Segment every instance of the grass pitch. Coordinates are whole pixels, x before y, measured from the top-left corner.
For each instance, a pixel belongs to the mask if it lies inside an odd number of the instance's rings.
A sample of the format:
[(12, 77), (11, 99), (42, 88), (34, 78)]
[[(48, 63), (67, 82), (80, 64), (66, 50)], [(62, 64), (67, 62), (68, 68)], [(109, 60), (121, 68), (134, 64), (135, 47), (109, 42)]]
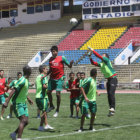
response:
[[(29, 124), (24, 130), (22, 138), (25, 140), (25, 139), (32, 140), (36, 139), (41, 140), (49, 139), (50, 140), (87, 140), (85, 139), (92, 140), (140, 140), (140, 95), (136, 94), (116, 94), (116, 112), (115, 116), (111, 117), (107, 117), (108, 111), (108, 105), (107, 98), (106, 94), (103, 94), (99, 97), (97, 97), (97, 119), (96, 117), (94, 128), (98, 131), (94, 132), (88, 131), (89, 125), (89, 120), (86, 120), (85, 123), (84, 127), (85, 131), (81, 133), (77, 133), (78, 128), (79, 130), (80, 124), (80, 119), (70, 118), (69, 117), (70, 113), (70, 109), (69, 105), (70, 103), (69, 98), (69, 94), (62, 94), (62, 99), (61, 103), (60, 112), (58, 118), (54, 118), (53, 115), (55, 111), (50, 112), (48, 115), (48, 122), (51, 126), (55, 128), (55, 130), (53, 131), (49, 131), (41, 132), (37, 131), (40, 121), (41, 120), (36, 118), (37, 113), (37, 108), (35, 103), (35, 101), (33, 106), (28, 105), (29, 111)], [(5, 119), (4, 121), (0, 121), (0, 140), (9, 140), (9, 134), (14, 131), (17, 127), (19, 123), (18, 119), (13, 115), (14, 117), (10, 119)], [(28, 95), (34, 100), (35, 100), (35, 94), (32, 93)], [(5, 118), (9, 113), (9, 107), (8, 107), (5, 112)], [(56, 105), (56, 98), (54, 93), (53, 96), (54, 105)]]

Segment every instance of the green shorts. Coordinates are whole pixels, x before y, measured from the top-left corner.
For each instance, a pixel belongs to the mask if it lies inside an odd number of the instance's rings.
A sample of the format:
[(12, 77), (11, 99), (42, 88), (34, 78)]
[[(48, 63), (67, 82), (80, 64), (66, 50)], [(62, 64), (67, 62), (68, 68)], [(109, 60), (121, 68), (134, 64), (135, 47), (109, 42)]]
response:
[(77, 98), (71, 98), (70, 101), (70, 105), (72, 105), (79, 104), (80, 100), (79, 97), (75, 97)]
[(36, 103), (39, 110), (43, 111), (47, 111), (48, 107), (48, 99), (46, 98), (36, 98)]
[(2, 95), (0, 95), (0, 104), (4, 104), (5, 102), (5, 98), (4, 94)]
[(90, 112), (96, 114), (97, 110), (97, 106), (96, 101), (90, 101), (89, 103), (84, 100), (83, 99), (81, 107), (81, 111), (82, 115), (87, 114), (88, 114), (88, 110), (89, 108)]
[(13, 104), (13, 109), (16, 116), (18, 118), (21, 116), (25, 115), (26, 117), (30, 116), (28, 114), (28, 108), (26, 103), (15, 103), (17, 104)]
[(64, 82), (63, 78), (61, 78), (57, 80), (51, 79), (49, 79), (48, 86), (48, 90), (50, 91), (54, 90), (58, 91), (62, 91)]

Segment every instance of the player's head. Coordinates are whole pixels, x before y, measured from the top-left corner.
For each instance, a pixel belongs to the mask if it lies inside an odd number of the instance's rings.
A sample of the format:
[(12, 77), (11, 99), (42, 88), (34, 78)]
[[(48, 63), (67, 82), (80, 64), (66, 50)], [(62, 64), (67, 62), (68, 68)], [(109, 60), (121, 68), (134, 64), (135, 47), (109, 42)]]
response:
[(80, 79), (80, 72), (77, 72), (76, 77), (77, 75), (77, 79)]
[(17, 72), (17, 79), (20, 79), (22, 77), (22, 73), (21, 72)]
[(104, 53), (103, 52), (102, 57), (106, 57), (109, 58), (109, 55), (107, 53)]
[(56, 46), (52, 46), (51, 49), (52, 56), (55, 57), (58, 55), (58, 47)]
[(8, 77), (8, 84), (10, 84), (12, 80), (12, 78), (10, 77)]
[(75, 75), (72, 71), (69, 75), (70, 80), (74, 80)]
[(85, 72), (81, 72), (80, 75), (80, 79), (83, 79), (81, 80), (85, 79)]
[(90, 74), (90, 76), (96, 78), (97, 74), (97, 69), (95, 68), (93, 69), (91, 69)]
[(0, 70), (0, 77), (2, 78), (4, 75), (4, 70)]
[(47, 74), (47, 67), (45, 65), (41, 65), (40, 67), (39, 65), (39, 72), (42, 73)]
[(31, 74), (31, 67), (27, 66), (24, 66), (23, 68), (23, 72), (24, 76), (27, 76), (27, 79)]

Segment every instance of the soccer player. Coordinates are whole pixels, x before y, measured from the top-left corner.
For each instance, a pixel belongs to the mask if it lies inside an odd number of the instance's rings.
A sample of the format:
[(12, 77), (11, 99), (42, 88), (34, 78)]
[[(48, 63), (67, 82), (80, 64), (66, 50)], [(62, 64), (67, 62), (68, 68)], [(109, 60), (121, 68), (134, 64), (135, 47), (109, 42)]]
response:
[[(10, 134), (10, 136), (13, 140), (21, 140), (22, 134), (24, 129), (28, 124), (28, 108), (26, 102), (27, 99), (30, 104), (33, 104), (32, 100), (28, 97), (28, 96), (29, 81), (28, 80), (31, 74), (31, 68), (29, 66), (25, 66), (24, 68), (23, 66), (23, 72), (24, 76), (23, 76), (19, 79), (14, 87), (10, 93), (8, 98), (6, 102), (4, 103), (4, 107), (7, 107), (9, 102), (12, 96), (13, 108), (14, 112), (17, 118), (19, 119), (20, 123), (18, 127), (14, 132)], [(18, 135), (18, 138), (16, 139), (16, 135)]]
[(0, 70), (0, 103), (2, 106), (0, 119), (3, 120), (4, 120), (3, 116), (5, 109), (3, 105), (5, 102), (5, 92), (7, 88), (8, 81), (5, 77), (4, 79), (4, 70)]
[(48, 73), (49, 75), (50, 73), (50, 78), (48, 84), (48, 95), (50, 103), (50, 107), (48, 111), (50, 111), (54, 109), (55, 108), (52, 101), (52, 91), (55, 90), (56, 90), (57, 104), (56, 113), (52, 116), (56, 117), (58, 116), (61, 99), (61, 95), (60, 94), (62, 90), (63, 86), (64, 78), (64, 64), (65, 64), (70, 68), (72, 68), (73, 62), (74, 64), (73, 60), (69, 63), (65, 57), (63, 56), (58, 56), (58, 47), (56, 46), (52, 46), (51, 50), (52, 56), (49, 61), (49, 68), (50, 66)]
[[(9, 89), (12, 89), (16, 84), (18, 80), (22, 77), (22, 73), (21, 72), (17, 72), (17, 79), (12, 81), (8, 86)], [(13, 108), (12, 98), (11, 97), (10, 104), (11, 102), (10, 107), (10, 113), (7, 117), (7, 119), (12, 118), (12, 114)], [(8, 95), (9, 97), (9, 92)]]
[[(36, 103), (39, 110), (42, 111), (41, 119), (39, 128), (37, 129), (40, 131), (44, 131), (44, 129), (54, 129), (49, 125), (48, 124), (47, 119), (47, 115), (46, 111), (47, 113), (48, 103), (48, 99), (47, 90), (46, 90), (48, 86), (48, 81), (46, 76), (47, 74), (47, 67), (42, 65), (39, 68), (40, 75), (38, 77), (37, 75), (36, 82)], [(43, 127), (43, 124), (45, 124), (45, 127)]]
[(75, 104), (76, 108), (76, 118), (80, 118), (78, 117), (79, 109), (79, 101), (80, 91), (78, 83), (77, 85), (78, 80), (74, 80), (75, 75), (72, 71), (69, 75), (69, 78), (71, 78), (67, 81), (66, 86), (67, 91), (71, 92), (70, 97), (70, 109), (71, 113), (70, 117), (73, 117), (73, 107)]
[(84, 80), (84, 81), (81, 87), (80, 88), (81, 91), (84, 98), (82, 101), (81, 110), (82, 115), (81, 120), (81, 124), (79, 132), (82, 132), (83, 131), (83, 127), (86, 115), (88, 113), (88, 109), (90, 110), (91, 114), (90, 125), (89, 130), (90, 130), (94, 131), (95, 129), (94, 130), (93, 125), (97, 109), (96, 100), (96, 92), (99, 96), (99, 94), (96, 90), (96, 81), (97, 71), (96, 69), (92, 69), (90, 72), (90, 77)]
[(118, 82), (117, 81), (116, 73), (112, 66), (111, 61), (109, 59), (109, 55), (105, 53), (103, 54), (102, 55), (102, 56), (96, 52), (96, 51), (91, 48), (90, 49), (96, 57), (97, 57), (103, 61), (100, 63), (93, 61), (91, 57), (91, 53), (90, 52), (89, 56), (91, 63), (92, 64), (96, 66), (100, 67), (100, 69), (104, 76), (107, 80), (107, 91), (108, 97), (109, 109), (109, 113), (108, 115), (109, 117), (114, 115), (115, 111), (115, 92), (117, 85)]

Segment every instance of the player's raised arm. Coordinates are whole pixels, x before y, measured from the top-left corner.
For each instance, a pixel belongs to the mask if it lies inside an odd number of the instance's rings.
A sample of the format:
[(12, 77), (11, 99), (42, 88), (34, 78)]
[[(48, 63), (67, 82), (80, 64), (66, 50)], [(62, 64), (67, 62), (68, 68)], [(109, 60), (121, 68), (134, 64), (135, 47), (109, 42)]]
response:
[(72, 66), (74, 62), (73, 60), (69, 63), (65, 56), (62, 56), (62, 61), (70, 68), (72, 68)]
[(92, 53), (91, 55), (91, 51), (88, 55), (91, 63), (93, 65), (100, 67), (100, 64), (97, 62), (93, 61), (93, 59), (91, 57)]

